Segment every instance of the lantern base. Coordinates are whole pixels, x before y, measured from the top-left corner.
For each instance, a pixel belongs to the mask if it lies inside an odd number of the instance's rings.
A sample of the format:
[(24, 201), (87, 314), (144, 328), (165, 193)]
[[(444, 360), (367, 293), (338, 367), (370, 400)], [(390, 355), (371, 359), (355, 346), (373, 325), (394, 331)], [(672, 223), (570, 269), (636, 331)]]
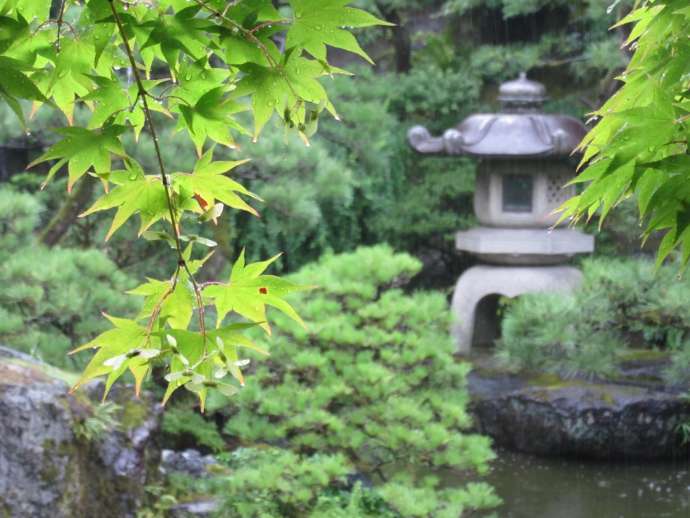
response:
[(570, 292), (582, 283), (582, 273), (576, 268), (568, 266), (493, 266), (481, 265), (470, 268), (458, 280), (452, 302), (452, 311), (453, 321), (451, 331), (455, 344), (457, 353), (464, 354), (469, 353), (473, 346), (489, 342), (498, 337), (500, 326), (496, 313), (498, 298), (503, 297), (513, 298), (526, 293), (545, 292)]

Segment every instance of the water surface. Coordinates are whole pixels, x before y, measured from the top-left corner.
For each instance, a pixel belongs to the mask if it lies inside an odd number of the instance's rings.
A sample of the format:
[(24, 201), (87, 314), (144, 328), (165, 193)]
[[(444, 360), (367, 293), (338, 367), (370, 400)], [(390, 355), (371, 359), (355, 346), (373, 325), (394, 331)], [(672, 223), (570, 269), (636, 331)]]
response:
[(510, 518), (690, 518), (690, 462), (647, 463), (622, 461), (614, 463), (588, 462), (569, 459), (547, 459), (498, 450), (499, 457), (487, 479), (504, 501), (504, 505), (498, 509), (498, 516)]

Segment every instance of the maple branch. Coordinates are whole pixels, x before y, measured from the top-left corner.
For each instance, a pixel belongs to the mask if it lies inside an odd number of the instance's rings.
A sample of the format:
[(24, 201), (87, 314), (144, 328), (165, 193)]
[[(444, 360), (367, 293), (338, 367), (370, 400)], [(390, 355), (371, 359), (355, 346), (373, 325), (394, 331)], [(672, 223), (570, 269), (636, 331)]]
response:
[(252, 28), (252, 29), (248, 31), (252, 34), (254, 34), (260, 30), (267, 27), (271, 27), (273, 25), (289, 25), (289, 20), (282, 19), (280, 20), (270, 20), (259, 24)]
[(180, 266), (178, 265), (170, 283), (170, 287), (166, 290), (154, 307), (151, 315), (147, 324), (146, 333), (146, 340), (145, 344), (148, 345), (153, 329), (154, 324), (161, 312), (163, 303), (176, 289), (179, 278)]
[(200, 288), (184, 257), (183, 249), (180, 237), (180, 228), (175, 211), (169, 176), (166, 172), (157, 133), (147, 99), (149, 94), (144, 86), (132, 49), (126, 36), (122, 22), (113, 0), (108, 0), (115, 21), (129, 60), (138, 90), (138, 94), (141, 99), (147, 125), (154, 144), (154, 148), (166, 197), (166, 201), (173, 231), (175, 246), (178, 256), (178, 270), (175, 277), (179, 274), (179, 269), (183, 268), (187, 274), (195, 294), (199, 313), (199, 326), (204, 342), (204, 349), (206, 350), (205, 310)]

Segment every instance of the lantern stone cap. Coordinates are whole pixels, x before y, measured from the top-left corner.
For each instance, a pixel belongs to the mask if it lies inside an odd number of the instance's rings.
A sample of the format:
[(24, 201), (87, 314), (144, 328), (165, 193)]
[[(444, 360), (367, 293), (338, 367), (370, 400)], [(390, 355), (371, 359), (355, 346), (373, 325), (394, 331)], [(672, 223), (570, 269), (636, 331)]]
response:
[(522, 72), (518, 79), (506, 82), (500, 86), (498, 100), (505, 104), (519, 103), (534, 104), (540, 104), (547, 99), (545, 86), (541, 83), (528, 79), (526, 73)]
[(562, 262), (577, 254), (593, 253), (594, 249), (594, 237), (574, 229), (515, 229), (484, 227), (480, 227), (456, 233), (456, 248), (479, 256), (486, 261), (504, 264), (520, 264), (524, 262), (531, 264), (548, 264)]

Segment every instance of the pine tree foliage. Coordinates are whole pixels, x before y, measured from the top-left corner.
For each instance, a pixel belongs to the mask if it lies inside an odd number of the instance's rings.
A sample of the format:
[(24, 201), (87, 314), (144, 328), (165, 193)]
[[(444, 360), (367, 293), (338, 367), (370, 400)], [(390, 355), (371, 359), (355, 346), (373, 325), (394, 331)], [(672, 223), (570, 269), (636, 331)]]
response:
[(652, 261), (642, 259), (596, 258), (584, 262), (584, 282), (578, 290), (569, 294), (532, 294), (508, 303), (502, 325), (502, 337), (499, 343), (499, 355), (510, 368), (526, 369), (538, 372), (549, 371), (564, 377), (578, 376), (612, 378), (622, 375), (620, 364), (632, 355), (647, 351), (650, 357), (667, 358), (671, 361), (662, 371), (666, 381), (672, 384), (685, 384), (690, 377), (687, 359), (690, 355), (690, 278), (677, 279), (677, 265), (666, 265), (656, 270)]
[[(320, 287), (300, 303), (307, 330), (280, 314), (277, 318), (272, 358), (258, 365), (251, 384), (236, 398), (237, 412), (229, 418), (225, 431), (245, 443), (280, 444), (298, 454), (299, 462), (307, 467), (313, 454), (344, 457), (350, 470), (358, 470), (378, 480), (376, 489), (388, 506), (404, 517), (456, 517), (467, 511), (495, 506), (498, 500), (490, 487), (480, 482), (444, 489), (437, 478), (424, 472), (424, 465), (430, 474), (446, 468), (484, 474), (492, 457), (487, 438), (466, 432), (472, 421), (466, 410), (468, 397), (464, 381), (470, 365), (455, 363), (447, 331), (449, 319), (446, 300), (441, 294), (420, 292), (407, 295), (402, 289), (422, 265), (407, 254), (394, 254), (388, 246), (376, 246), (341, 255), (330, 255), (304, 268), (290, 279), (296, 283), (314, 282)], [(301, 511), (288, 516), (309, 516), (306, 508)], [(262, 483), (253, 481), (256, 490)]]
[(625, 73), (621, 75), (622, 88), (593, 114), (598, 123), (581, 144), (584, 154), (582, 164), (587, 166), (574, 182), (588, 184), (581, 194), (567, 202), (563, 208), (563, 218), (588, 219), (599, 213), (602, 222), (614, 206), (633, 195), (637, 200), (645, 237), (660, 230), (666, 233), (659, 247), (658, 260), (660, 264), (676, 247), (681, 249), (683, 262), (690, 260), (690, 195), (687, 178), (690, 162), (688, 154), (688, 136), (690, 132), (690, 46), (687, 35), (690, 31), (690, 2), (686, 0), (646, 0), (637, 3), (636, 9), (617, 24), (632, 27), (627, 42), (634, 55)]
[[(349, 0), (291, 0), (277, 9), (271, 0), (232, 2), (221, 0), (1, 0), (0, 5), (0, 95), (22, 124), (38, 110), (60, 110), (67, 126), (58, 130), (61, 139), (32, 164), (52, 163), (46, 182), (66, 168), (70, 190), (88, 174), (101, 180), (104, 193), (83, 216), (100, 211), (115, 211), (108, 238), (130, 219), (138, 216), (141, 234), (171, 245), (179, 263), (170, 278), (150, 279), (132, 293), (143, 298), (145, 310), (132, 320), (108, 316), (113, 328), (73, 352), (96, 349), (77, 386), (97, 377), (106, 376), (106, 388), (129, 370), (139, 386), (156, 361), (169, 365), (167, 398), (180, 386), (197, 393), (202, 405), (211, 387), (232, 395), (243, 381), (239, 348), (258, 348), (242, 333), (249, 326), (263, 326), (268, 333), (266, 305), (300, 318), (283, 298), (298, 286), (263, 273), (273, 260), (246, 265), (241, 255), (228, 282), (199, 283), (197, 275), (208, 256), (197, 251), (213, 242), (184, 235), (185, 220), (216, 221), (226, 207), (257, 215), (257, 197), (228, 176), (240, 162), (214, 161), (215, 146), (235, 147), (235, 136), (248, 133), (257, 139), (266, 123), (275, 115), (307, 143), (323, 111), (338, 116), (321, 82), (329, 76), (346, 72), (327, 63), (329, 46), (368, 58), (349, 29), (386, 23), (363, 11), (349, 6)], [(164, 162), (155, 122), (161, 117), (171, 118), (193, 143), (200, 158), (192, 170), (177, 171), (174, 163)], [(155, 168), (148, 170), (124, 149), (123, 136), (148, 132), (154, 144)], [(91, 113), (84, 127), (75, 125), (75, 110), (84, 107)], [(222, 316), (213, 330), (206, 321), (207, 308)], [(251, 112), (253, 127), (245, 127), (238, 113)]]
[(38, 244), (33, 232), (38, 225), (44, 207), (34, 196), (3, 187), (0, 191), (0, 279), (4, 287), (0, 295), (0, 343), (33, 355), (56, 366), (73, 369), (84, 367), (84, 358), (66, 356), (68, 351), (78, 345), (84, 336), (93, 336), (105, 330), (108, 324), (100, 317), (99, 310), (106, 307), (118, 312), (128, 313), (135, 309), (135, 301), (122, 295), (122, 291), (133, 286), (132, 280), (123, 272), (101, 251), (70, 248), (47, 248)]

